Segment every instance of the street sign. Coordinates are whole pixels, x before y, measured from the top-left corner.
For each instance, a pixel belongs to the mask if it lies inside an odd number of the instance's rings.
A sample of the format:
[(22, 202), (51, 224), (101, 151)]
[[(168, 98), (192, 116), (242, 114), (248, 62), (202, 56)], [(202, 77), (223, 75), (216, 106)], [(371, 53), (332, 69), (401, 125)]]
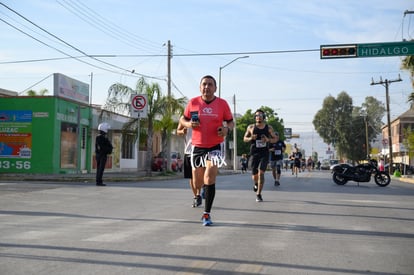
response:
[(148, 107), (147, 106), (147, 96), (145, 95), (131, 95), (131, 107), (130, 105), (131, 116), (135, 118), (146, 118), (147, 116), (147, 111)]
[(286, 139), (291, 139), (292, 137), (292, 128), (284, 128), (284, 135)]
[(378, 57), (397, 56), (401, 56), (414, 55), (414, 41), (403, 41), (399, 42), (384, 42), (380, 43), (360, 44), (357, 45), (357, 57)]
[[(403, 56), (414, 55), (414, 41), (401, 41), (397, 42), (380, 42), (376, 43), (356, 44), (345, 44), (323, 45), (320, 46), (320, 55), (321, 59), (343, 58), (358, 57), (378, 57), (399, 56)], [(354, 50), (356, 47), (356, 51)]]

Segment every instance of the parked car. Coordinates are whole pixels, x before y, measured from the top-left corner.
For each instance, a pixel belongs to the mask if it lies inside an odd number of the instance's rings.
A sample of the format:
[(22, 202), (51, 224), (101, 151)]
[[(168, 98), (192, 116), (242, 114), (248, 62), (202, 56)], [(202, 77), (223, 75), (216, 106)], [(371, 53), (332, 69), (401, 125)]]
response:
[(321, 164), (321, 170), (329, 170), (331, 165), (330, 164), (328, 160), (323, 160)]
[[(402, 175), (410, 175), (414, 174), (414, 167), (403, 163), (393, 163), (393, 165), (391, 171), (392, 175), (397, 169), (401, 172)], [(385, 171), (390, 171), (388, 170), (389, 164), (390, 163), (388, 163), (383, 167), (385, 167)]]
[[(170, 157), (171, 163), (171, 170), (176, 172), (179, 171), (181, 172), (183, 168), (183, 161), (181, 157), (181, 154), (177, 152), (171, 152), (171, 159)], [(167, 159), (162, 157), (163, 152), (160, 152), (156, 157), (155, 155), (152, 165), (152, 171), (163, 171), (163, 167), (165, 167), (167, 162)], [(164, 164), (163, 166), (163, 162), (164, 160)]]

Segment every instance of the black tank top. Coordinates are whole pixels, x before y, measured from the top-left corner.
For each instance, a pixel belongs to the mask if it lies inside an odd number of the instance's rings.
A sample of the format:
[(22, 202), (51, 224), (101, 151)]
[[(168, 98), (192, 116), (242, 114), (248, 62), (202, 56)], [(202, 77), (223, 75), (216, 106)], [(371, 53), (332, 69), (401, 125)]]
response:
[(269, 147), (267, 142), (263, 142), (261, 139), (261, 138), (263, 135), (267, 137), (268, 138), (270, 137), (268, 124), (267, 126), (267, 123), (263, 129), (259, 129), (258, 127), (254, 126), (253, 132), (254, 133), (252, 134), (257, 136), (256, 140), (252, 140), (251, 143), (251, 154), (257, 153), (268, 152), (268, 147)]

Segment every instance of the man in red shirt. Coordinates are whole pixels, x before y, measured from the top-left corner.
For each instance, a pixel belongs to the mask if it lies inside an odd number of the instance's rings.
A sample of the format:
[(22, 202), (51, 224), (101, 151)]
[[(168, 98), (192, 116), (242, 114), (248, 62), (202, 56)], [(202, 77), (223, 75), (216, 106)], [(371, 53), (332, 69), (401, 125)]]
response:
[(212, 76), (208, 75), (201, 78), (200, 87), (201, 96), (194, 97), (188, 103), (179, 122), (186, 128), (192, 128), (192, 139), (193, 151), (191, 155), (191, 163), (193, 170), (193, 179), (197, 187), (201, 188), (204, 183), (205, 191), (205, 199), (204, 212), (202, 218), (203, 225), (208, 226), (212, 224), (210, 213), (213, 203), (215, 195), (215, 183), (219, 167), (225, 165), (224, 156), (222, 153), (221, 146), (225, 138), (234, 126), (232, 113), (228, 104), (225, 100), (214, 95), (217, 89), (216, 81)]

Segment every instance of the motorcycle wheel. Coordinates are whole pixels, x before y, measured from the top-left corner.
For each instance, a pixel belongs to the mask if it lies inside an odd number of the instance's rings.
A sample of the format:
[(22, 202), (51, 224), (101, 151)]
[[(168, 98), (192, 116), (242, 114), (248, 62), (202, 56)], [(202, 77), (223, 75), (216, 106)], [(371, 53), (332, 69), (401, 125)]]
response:
[(333, 181), (338, 185), (343, 185), (347, 183), (347, 180), (340, 174), (335, 172), (334, 174), (333, 172)]
[(390, 184), (391, 179), (388, 173), (382, 171), (378, 173), (377, 172), (374, 176), (374, 179), (377, 185), (383, 187), (384, 187)]

